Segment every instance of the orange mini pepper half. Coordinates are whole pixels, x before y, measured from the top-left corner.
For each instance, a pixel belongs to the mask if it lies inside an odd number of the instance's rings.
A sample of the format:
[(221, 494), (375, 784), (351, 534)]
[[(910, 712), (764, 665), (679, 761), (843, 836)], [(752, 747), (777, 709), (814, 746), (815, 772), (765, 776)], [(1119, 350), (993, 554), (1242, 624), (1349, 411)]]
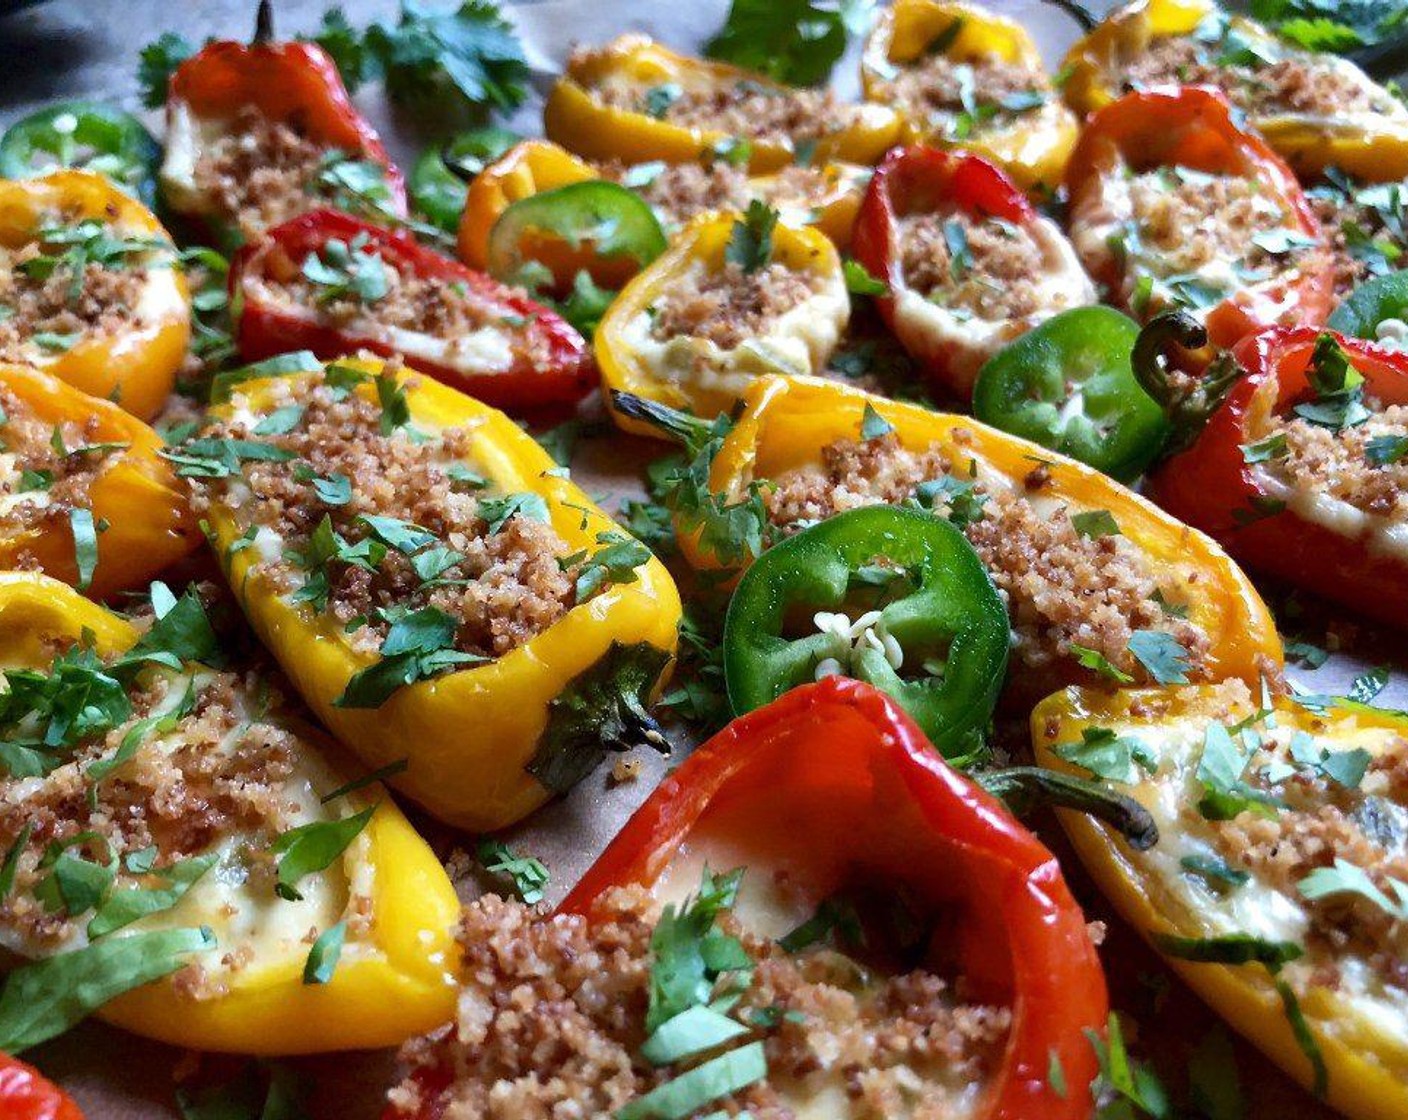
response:
[(190, 298), (185, 280), (175, 262), (169, 236), (152, 212), (101, 176), (83, 171), (58, 171), (44, 177), (13, 181), (0, 180), (0, 248), (27, 252), (28, 259), (42, 263), (18, 265), (32, 283), (70, 278), (69, 305), (85, 300), (85, 282), (76, 268), (100, 266), (112, 272), (130, 271), (137, 286), (118, 303), (100, 308), (101, 320), (93, 323), (87, 308), (71, 307), (84, 313), (75, 329), (21, 337), (2, 357), (36, 366), (93, 396), (111, 400), (143, 420), (155, 414), (170, 393), (190, 339)]

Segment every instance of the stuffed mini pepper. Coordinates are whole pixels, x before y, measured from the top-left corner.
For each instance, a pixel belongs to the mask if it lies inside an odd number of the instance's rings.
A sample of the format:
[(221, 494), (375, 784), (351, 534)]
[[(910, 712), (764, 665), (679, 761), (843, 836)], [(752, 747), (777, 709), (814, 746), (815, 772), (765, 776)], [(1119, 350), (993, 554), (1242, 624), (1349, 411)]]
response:
[(1018, 23), (977, 6), (950, 0), (900, 0), (880, 12), (868, 39), (862, 61), (862, 78), (866, 99), (896, 108), (905, 121), (904, 142), (963, 148), (999, 166), (1025, 189), (1057, 187), (1078, 131), (1075, 115), (1063, 104), (1043, 66), (1039, 49), (1027, 30)]
[[(1136, 0), (1119, 8), (1073, 47), (1066, 57), (1063, 91), (1069, 104), (1081, 114), (1095, 113), (1130, 89), (1194, 85), (1220, 90), (1258, 133), (1299, 173), (1311, 177), (1333, 167), (1374, 182), (1396, 180), (1408, 175), (1408, 107), (1349, 60), (1331, 51), (1302, 49), (1247, 17), (1224, 12), (1213, 0)], [(1315, 32), (1315, 20), (1304, 20), (1308, 31)]]
[[(1097, 471), (969, 419), (883, 399), (833, 381), (771, 378), (753, 385), (737, 423), (708, 426), (623, 397), (615, 406), (686, 437), (696, 458), (670, 494), (682, 550), (693, 565), (716, 578), (768, 559), (766, 547), (860, 507), (896, 505), (948, 520), (970, 541), (1005, 605), (1011, 630), (1009, 697), (1031, 699), (1064, 682), (1214, 680), (1233, 675), (1251, 681), (1280, 674), (1281, 646), (1269, 613), (1249, 581), (1215, 544)], [(950, 624), (932, 605), (917, 612), (928, 619), (899, 663), (908, 680), (945, 679), (947, 657), (925, 640)], [(954, 689), (960, 698), (977, 698), (989, 672), (985, 638), (955, 661), (954, 671), (973, 669), (968, 685)], [(873, 623), (846, 616), (850, 664), (872, 639), (887, 645)], [(964, 590), (946, 595), (951, 612), (986, 599), (981, 585), (952, 570), (943, 574)], [(816, 676), (835, 670), (821, 662), (841, 656), (819, 638), (809, 646)], [(829, 548), (834, 557), (855, 559), (865, 549), (840, 532)], [(814, 594), (824, 587), (837, 560), (814, 559), (799, 570), (817, 569)], [(857, 581), (884, 587), (883, 572), (862, 560)], [(871, 527), (875, 556), (884, 557), (891, 541)], [(830, 617), (807, 619), (818, 633), (836, 628)], [(923, 605), (922, 593), (896, 599)], [(761, 634), (769, 606), (752, 626)]]
[(176, 69), (170, 80), (166, 110), (166, 146), (158, 183), (169, 210), (200, 227), (228, 250), (309, 209), (331, 204), (364, 212), (380, 221), (392, 222), (406, 215), (405, 183), (374, 130), (355, 108), (330, 55), (314, 42), (275, 40), (269, 1), (263, 0), (253, 42), (212, 41)]
[(201, 543), (185, 487), (159, 455), (163, 441), (149, 427), (111, 403), (87, 395), (42, 372), (20, 366), (0, 365), (0, 568), (40, 570), (98, 599), (140, 587)]
[(408, 233), (383, 229), (335, 210), (316, 210), (270, 230), (266, 237), (240, 251), (232, 265), (230, 284), (239, 311), (237, 340), (242, 355), (250, 362), (305, 348), (326, 359), (365, 350), (388, 356), (400, 354), (417, 369), (492, 404), (520, 411), (574, 403), (591, 388), (595, 373), (585, 341), (559, 315), (527, 297), (417, 243)]
[(756, 172), (775, 171), (791, 163), (836, 160), (873, 165), (899, 137), (900, 119), (894, 111), (881, 105), (842, 103), (830, 91), (783, 86), (760, 74), (726, 64), (680, 55), (639, 34), (626, 34), (599, 48), (581, 48), (568, 59), (565, 73), (554, 86), (543, 112), (547, 137), (587, 159), (633, 163), (649, 161), (688, 162), (746, 141), (746, 165)]
[(1149, 476), (1150, 494), (1177, 517), (1208, 532), (1251, 569), (1271, 574), (1396, 626), (1408, 627), (1408, 372), (1408, 358), (1401, 350), (1310, 328), (1269, 330), (1247, 338), (1226, 358), (1240, 374), (1200, 430), (1188, 438), (1186, 449), (1168, 459)]
[(872, 178), (856, 223), (855, 256), (868, 272), (887, 286), (877, 305), (894, 333), (941, 390), (967, 399), (980, 366), (1002, 346), (1060, 311), (1096, 302), (1096, 291), (1070, 244), (1055, 223), (1037, 212), (1019, 189), (993, 165), (974, 155), (917, 147), (891, 151)]
[(232, 587), (256, 630), (318, 717), (371, 767), (402, 766), (391, 783), (445, 821), (479, 831), (507, 825), (572, 786), (612, 748), (665, 744), (645, 711), (671, 658), (681, 609), (676, 590), (660, 562), (595, 507), (535, 441), (507, 416), (438, 383), (410, 375), (393, 364), (356, 360), (228, 385), (203, 434), (168, 455), (194, 484), (196, 509), (206, 517)]
[(450, 926), (458, 909), (453, 887), (436, 859), (382, 789), (344, 768), (327, 737), (288, 711), (271, 679), (221, 661), (218, 639), (194, 590), (179, 597), (154, 584), (151, 616), (143, 630), (41, 574), (0, 574), (0, 671), (4, 677), (4, 776), (0, 780), (0, 845), (4, 845), (0, 946), (28, 962), (9, 972), (0, 1000), (0, 1049), (15, 1054), (55, 1036), (89, 1013), (174, 1046), (264, 1055), (386, 1046), (440, 1023), (452, 1011)]
[(1071, 238), (1089, 273), (1106, 286), (1112, 298), (1141, 320), (1168, 308), (1185, 309), (1206, 324), (1213, 344), (1227, 347), (1257, 327), (1282, 323), (1323, 323), (1331, 296), (1331, 259), (1318, 220), (1291, 172), (1256, 134), (1238, 126), (1228, 102), (1213, 90), (1186, 88), (1132, 93), (1100, 110), (1088, 123), (1067, 171)]
[(1376, 1120), (1408, 1114), (1408, 996), (1403, 967), (1408, 951), (1408, 861), (1404, 822), (1408, 817), (1408, 794), (1402, 778), (1408, 758), (1408, 720), (1358, 702), (1327, 697), (1269, 699), (1231, 681), (1213, 687), (1098, 693), (1077, 688), (1049, 697), (1032, 714), (1032, 736), (1039, 764), (1100, 777), (1141, 802), (1157, 820), (1160, 840), (1139, 852), (1089, 816), (1061, 812), (1062, 822), (1087, 870), (1123, 916), (1211, 1006), (1295, 1079), (1354, 1120)]
[[(597, 362), (607, 391), (622, 391), (709, 417), (729, 411), (756, 377), (772, 374), (798, 376), (822, 372), (849, 319), (850, 301), (840, 260), (831, 242), (813, 228), (785, 226), (767, 205), (755, 201), (745, 214), (704, 215), (691, 224), (664, 254), (625, 288), (602, 321), (594, 339)], [(656, 428), (620, 413), (607, 398), (616, 421), (628, 431), (658, 435)]]
[(0, 361), (37, 366), (93, 396), (107, 398), (141, 419), (150, 418), (166, 400), (185, 355), (191, 331), (190, 297), (167, 232), (147, 208), (100, 176), (84, 171), (60, 171), (41, 178), (0, 182), (0, 307)]
[[(1052, 855), (992, 798), (944, 764), (908, 717), (881, 694), (857, 682), (834, 680), (797, 690), (734, 723), (694, 753), (638, 811), (552, 917), (488, 896), (468, 907), (462, 925), (461, 1018), (453, 1029), (408, 1046), (409, 1076), (392, 1091), (385, 1120), (420, 1120), (506, 1108), (520, 1116), (571, 1111), (626, 1120), (712, 1115), (845, 1117), (958, 1116), (979, 1120), (1083, 1120), (1091, 1114), (1095, 1053), (1089, 1041), (1107, 1022), (1106, 984), (1084, 921)], [(542, 1053), (554, 1055), (553, 1077), (542, 1077)]]

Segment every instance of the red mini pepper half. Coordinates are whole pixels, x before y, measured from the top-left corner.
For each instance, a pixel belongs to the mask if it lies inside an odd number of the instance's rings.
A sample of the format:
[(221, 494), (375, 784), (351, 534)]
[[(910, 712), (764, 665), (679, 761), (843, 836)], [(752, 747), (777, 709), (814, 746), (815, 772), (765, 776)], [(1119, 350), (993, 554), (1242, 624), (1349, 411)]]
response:
[[(880, 313), (912, 357), (920, 363), (939, 388), (967, 398), (979, 367), (998, 349), (1059, 311), (1095, 302), (1096, 294), (1071, 246), (1055, 224), (1039, 214), (1022, 191), (998, 167), (971, 153), (916, 146), (891, 150), (871, 178), (853, 232), (853, 253), (866, 270), (886, 284), (887, 291), (876, 300)], [(1037, 307), (1008, 312), (991, 296), (1001, 279), (986, 275), (982, 261), (971, 258), (968, 235), (950, 217), (960, 213), (975, 222), (1002, 222), (1003, 236), (1029, 239)], [(911, 235), (902, 224), (907, 217), (924, 215), (941, 219), (947, 258), (938, 270), (950, 279), (953, 290), (920, 292), (905, 277), (904, 248)]]
[[(230, 274), (231, 296), (241, 307), (237, 337), (242, 357), (252, 362), (295, 350), (309, 350), (327, 360), (365, 349), (387, 357), (398, 353), (414, 368), (494, 406), (514, 411), (527, 411), (576, 402), (595, 384), (594, 366), (586, 342), (561, 316), (513, 289), (421, 245), (408, 233), (381, 228), (335, 210), (317, 210), (272, 229), (262, 241), (245, 247), (234, 258)], [(396, 323), (379, 314), (378, 303), (407, 282), (420, 292), (409, 302), (430, 305), (430, 321), (459, 303), (459, 311), (448, 315), (443, 333)], [(324, 305), (325, 297), (335, 297), (340, 307), (354, 312), (330, 317)], [(290, 289), (282, 285), (310, 277), (318, 278), (304, 288)], [(477, 325), (464, 330), (466, 315)]]
[[(1105, 980), (1079, 907), (1070, 895), (1054, 856), (995, 800), (946, 764), (903, 710), (884, 694), (858, 681), (834, 676), (797, 689), (730, 724), (683, 763), (635, 814), (560, 907), (562, 912), (590, 914), (596, 901), (616, 886), (655, 884), (676, 857), (713, 832), (738, 850), (751, 842), (786, 862), (789, 882), (828, 885), (859, 871), (871, 881), (904, 884), (916, 897), (943, 905), (967, 988), (981, 1000), (1005, 1002), (1013, 1011), (1006, 1052), (974, 1115), (984, 1120), (1084, 1120), (1093, 1109), (1089, 1087), (1097, 1062), (1083, 1031), (1103, 1029), (1108, 1010)], [(1051, 1086), (1047, 1074), (1059, 1062), (1066, 1085)]]
[[(1230, 347), (1247, 334), (1267, 325), (1323, 324), (1332, 300), (1331, 260), (1319, 222), (1292, 172), (1259, 135), (1240, 126), (1222, 94), (1200, 86), (1132, 92), (1095, 113), (1087, 122), (1066, 170), (1071, 236), (1089, 272), (1109, 289), (1114, 299), (1141, 319), (1172, 305), (1180, 305), (1205, 323), (1213, 346)], [(1276, 251), (1264, 268), (1243, 270), (1226, 286), (1224, 298), (1217, 298), (1217, 285), (1198, 275), (1167, 277), (1139, 270), (1140, 230), (1116, 195), (1127, 190), (1131, 175), (1158, 170), (1250, 180), (1259, 199), (1276, 206), (1289, 220), (1274, 232), (1282, 244), (1267, 241)], [(1162, 299), (1158, 288), (1166, 280), (1185, 295)], [(1201, 230), (1174, 225), (1180, 241), (1194, 238)]]
[(83, 1116), (76, 1104), (62, 1091), (31, 1066), (7, 1054), (0, 1054), (0, 1116), (7, 1120), (83, 1120)]
[(1275, 419), (1317, 396), (1310, 378), (1317, 347), (1330, 338), (1362, 379), (1361, 395), (1383, 408), (1408, 404), (1408, 354), (1367, 341), (1307, 327), (1270, 329), (1248, 337), (1232, 350), (1232, 358), (1246, 373), (1234, 383), (1190, 447), (1166, 460), (1148, 479), (1150, 494), (1176, 517), (1210, 534), (1248, 568), (1269, 573), (1395, 626), (1408, 628), (1408, 524), (1376, 525), (1376, 519), (1301, 488), (1278, 482), (1277, 458), (1284, 452), (1276, 440)]
[(330, 152), (379, 165), (383, 185), (378, 198), (367, 200), (395, 217), (403, 217), (408, 213), (404, 177), (393, 162), (376, 131), (354, 105), (331, 56), (316, 43), (274, 40), (267, 5), (261, 5), (259, 26), (253, 42), (212, 41), (176, 69), (169, 82), (166, 110), (168, 140), (160, 177), (164, 199), (173, 211), (212, 227), (212, 232), (223, 234), (229, 222), (214, 213), (195, 180), (195, 164), (202, 151), (222, 134), (228, 134), (241, 111), (254, 110), (268, 122), (288, 125), (295, 133)]

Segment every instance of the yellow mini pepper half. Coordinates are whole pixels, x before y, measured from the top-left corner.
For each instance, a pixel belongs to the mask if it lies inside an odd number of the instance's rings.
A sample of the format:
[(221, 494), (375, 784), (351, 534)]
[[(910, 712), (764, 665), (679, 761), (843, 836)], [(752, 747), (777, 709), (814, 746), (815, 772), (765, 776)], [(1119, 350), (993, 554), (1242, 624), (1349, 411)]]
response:
[[(487, 167), (470, 183), (458, 231), (458, 252), (462, 260), (478, 270), (490, 269), (490, 236), (496, 222), (511, 205), (526, 198), (567, 185), (601, 178), (599, 168), (550, 141), (533, 139), (521, 142)], [(639, 270), (629, 255), (599, 256), (586, 246), (576, 247), (559, 238), (548, 238), (522, 247), (521, 256), (540, 262), (551, 271), (558, 289), (569, 290), (577, 272), (586, 269), (598, 284), (617, 290)], [(870, 169), (834, 162), (820, 169), (828, 184), (822, 196), (808, 200), (807, 224), (813, 224), (843, 250), (848, 244)], [(748, 181), (753, 195), (783, 207), (786, 199), (776, 173), (752, 176)]]
[[(190, 335), (190, 299), (185, 280), (175, 261), (169, 235), (151, 211), (100, 175), (82, 171), (60, 171), (38, 178), (0, 182), (0, 247), (15, 252), (33, 244), (42, 232), (60, 227), (71, 229), (86, 220), (110, 225), (112, 237), (159, 243), (165, 247), (126, 257), (119, 265), (141, 270), (141, 284), (138, 296), (116, 310), (124, 320), (111, 330), (87, 329), (74, 339), (24, 340), (14, 357), (40, 368), (94, 396), (109, 399), (137, 417), (148, 419), (158, 411), (172, 390), (177, 371), (185, 357)], [(47, 255), (59, 255), (67, 246), (53, 245)]]
[[(575, 53), (550, 94), (543, 114), (547, 137), (591, 160), (636, 163), (660, 159), (676, 163), (709, 157), (730, 141), (749, 140), (749, 167), (756, 172), (773, 171), (796, 161), (798, 139), (776, 132), (740, 135), (714, 127), (673, 123), (667, 117), (671, 101), (698, 96), (725, 100), (736, 91), (753, 91), (780, 98), (799, 92), (753, 72), (723, 63), (678, 54), (642, 35), (629, 33), (596, 50)], [(873, 165), (898, 139), (901, 121), (893, 111), (880, 105), (843, 106), (836, 106), (846, 117), (833, 127), (821, 129), (810, 157), (812, 162), (842, 161)], [(659, 111), (646, 111), (656, 102)]]
[(735, 214), (705, 214), (691, 223), (662, 255), (623, 290), (597, 328), (594, 345), (609, 410), (622, 430), (659, 437), (659, 430), (621, 414), (611, 403), (613, 393), (619, 391), (708, 418), (730, 411), (756, 378), (770, 374), (801, 376), (822, 371), (849, 319), (849, 298), (839, 257), (833, 244), (816, 229), (776, 224), (771, 233), (771, 262), (807, 278), (812, 294), (736, 345), (722, 347), (709, 338), (682, 332), (670, 337), (656, 336), (657, 310), (667, 300), (683, 297), (689, 286), (725, 270), (727, 249), (743, 216)]
[[(573, 697), (592, 696), (614, 703), (626, 688), (643, 699), (662, 689), (676, 642), (682, 605), (665, 566), (653, 557), (635, 569), (633, 581), (610, 583), (532, 639), (492, 661), (400, 687), (375, 710), (336, 706), (353, 675), (378, 659), (353, 650), (339, 621), (294, 602), (253, 569), (256, 550), (238, 544), (245, 530), (228, 507), (216, 505), (210, 511), (212, 542), (225, 560), (228, 577), (254, 629), (318, 718), (371, 768), (406, 762), (390, 783), (441, 820), (472, 831), (494, 830), (520, 819), (557, 793), (527, 771), (543, 747), (573, 741), (566, 721), (579, 716)], [(600, 534), (620, 530), (561, 470), (537, 442), (507, 416), (440, 383), (398, 372), (412, 425), (425, 432), (454, 427), (469, 430), (470, 466), (496, 492), (537, 494), (546, 502), (552, 526), (571, 550), (598, 551)], [(239, 385), (240, 406), (257, 414), (267, 410), (274, 382), (264, 379)], [(336, 364), (374, 377), (384, 371), (381, 363), (348, 360)], [(229, 418), (230, 403), (213, 409), (215, 419)], [(355, 390), (376, 399), (375, 389), (365, 382)], [(610, 737), (599, 720), (589, 729)]]
[[(216, 944), (188, 959), (205, 971), (199, 991), (189, 991), (173, 977), (154, 981), (117, 997), (99, 1009), (98, 1016), (136, 1033), (190, 1049), (276, 1055), (392, 1046), (449, 1020), (454, 1008), (452, 927), (458, 916), (458, 899), (442, 866), (387, 795), (376, 784), (338, 796), (321, 811), (330, 820), (377, 806), (366, 826), (325, 871), (317, 873), (317, 890), (304, 879), (302, 905), (313, 906), (323, 928), (345, 919), (346, 934), (335, 968), (322, 984), (304, 981), (311, 942), (305, 941), (306, 926), (287, 936), (275, 932), (277, 907), (293, 905), (272, 892), (257, 897), (235, 877), (208, 870), (172, 908), (149, 915), (103, 936), (113, 940), (134, 934), (206, 926)], [(105, 662), (122, 655), (138, 640), (139, 632), (122, 618), (40, 573), (0, 573), (0, 670), (48, 670), (57, 645), (83, 641)], [(296, 734), (302, 748), (293, 780), (312, 781), (314, 795), (335, 793), (355, 773), (339, 767), (340, 751), (322, 732), (299, 720), (279, 718), (280, 725)], [(264, 701), (250, 693), (250, 708), (256, 711)]]
[[(1237, 681), (1218, 685), (1105, 693), (1072, 687), (1051, 696), (1034, 709), (1030, 726), (1038, 763), (1088, 777), (1092, 768), (1151, 811), (1161, 836), (1147, 851), (1135, 851), (1116, 832), (1086, 814), (1057, 810), (1062, 823), (1087, 871), (1125, 919), (1164, 953), (1169, 963), (1204, 1000), (1302, 1085), (1321, 1088), (1332, 1107), (1357, 1120), (1408, 1117), (1408, 1019), (1398, 987), (1382, 987), (1353, 938), (1357, 921), (1375, 918), (1375, 905), (1346, 890), (1319, 891), (1304, 867), (1291, 873), (1301, 884), (1279, 885), (1265, 867), (1305, 860), (1317, 867), (1321, 887), (1337, 887), (1330, 858), (1350, 850), (1348, 839), (1335, 839), (1335, 820), (1354, 821), (1365, 804), (1377, 821), (1401, 818), (1406, 806), (1401, 783), (1395, 788), (1391, 770), (1402, 763), (1408, 718), (1348, 702), (1310, 710), (1289, 698), (1255, 700)], [(1311, 821), (1303, 838), (1275, 847), (1278, 816), (1303, 810)], [(1273, 947), (1270, 968), (1258, 957), (1241, 964), (1219, 961), (1245, 937)], [(1312, 932), (1312, 907), (1326, 907), (1332, 936)], [(1298, 1005), (1311, 1040), (1297, 1039), (1292, 1016)], [(1217, 798), (1245, 796), (1248, 787), (1261, 799), (1228, 805)], [(1127, 767), (1109, 751), (1133, 751)]]
[[(1078, 122), (1044, 74), (1039, 48), (1021, 24), (977, 6), (950, 0), (898, 0), (880, 13), (866, 43), (862, 59), (861, 79), (867, 100), (892, 106), (905, 118), (901, 142), (961, 147), (999, 165), (1023, 188), (1058, 185), (1078, 134)], [(979, 113), (956, 112), (936, 120), (923, 96), (904, 96), (900, 83), (907, 68), (921, 67), (936, 49), (953, 64), (976, 64), (993, 61), (1031, 71), (1040, 85), (1040, 99), (1031, 105), (1026, 98), (1006, 109), (1001, 103), (984, 104), (979, 95)], [(973, 119), (986, 109), (992, 111), (989, 119)]]
[[(1125, 76), (1132, 62), (1162, 39), (1180, 38), (1192, 41), (1194, 33), (1218, 20), (1242, 43), (1270, 61), (1296, 55), (1315, 65), (1333, 69), (1341, 80), (1347, 80), (1373, 96), (1374, 109), (1331, 114), (1306, 112), (1289, 107), (1250, 107), (1248, 121), (1301, 176), (1314, 176), (1331, 167), (1367, 181), (1396, 181), (1408, 176), (1408, 110), (1345, 58), (1298, 50), (1249, 17), (1222, 13), (1213, 0), (1135, 0), (1117, 9), (1072, 47), (1066, 57), (1063, 91), (1067, 103), (1081, 115), (1093, 113), (1125, 93)], [(1222, 48), (1214, 41), (1206, 44), (1213, 72), (1227, 75), (1218, 83), (1236, 104), (1243, 90), (1253, 97), (1260, 89), (1254, 70), (1262, 63), (1220, 62)]]
[[(84, 592), (97, 599), (141, 586), (195, 548), (201, 541), (185, 487), (158, 454), (164, 442), (149, 426), (110, 402), (92, 397), (39, 370), (0, 363), (0, 385), (19, 400), (28, 417), (8, 416), (6, 424), (32, 419), (52, 428), (70, 423), (85, 433), (84, 444), (117, 444), (116, 449), (104, 450), (88, 492), (87, 507), (96, 527), (96, 563)], [(5, 488), (6, 511), (0, 518), (0, 568), (15, 568), (26, 560), (47, 574), (74, 586), (80, 583), (74, 535), (69, 510), (52, 508), (42, 486), (16, 491)], [(12, 472), (19, 487), (26, 464), (16, 460)], [(71, 454), (90, 455), (79, 448), (68, 448)]]
[[(940, 450), (956, 465), (955, 476), (1009, 480), (1016, 487), (1040, 465), (1050, 477), (1041, 490), (1042, 500), (1080, 512), (1109, 511), (1123, 536), (1142, 552), (1155, 580), (1188, 605), (1188, 619), (1209, 637), (1208, 672), (1213, 678), (1236, 677), (1251, 682), (1282, 664), (1281, 644), (1271, 615), (1250, 581), (1215, 543), (1096, 470), (964, 416), (935, 412), (918, 405), (888, 400), (838, 382), (809, 378), (767, 378), (754, 383), (744, 395), (744, 408), (712, 461), (708, 487), (730, 503), (744, 500), (751, 485), (821, 461), (820, 449), (838, 440), (857, 439), (869, 407), (893, 428), (902, 448), (913, 451)], [(719, 560), (686, 531), (680, 533), (680, 548), (692, 565), (702, 571), (719, 571)]]

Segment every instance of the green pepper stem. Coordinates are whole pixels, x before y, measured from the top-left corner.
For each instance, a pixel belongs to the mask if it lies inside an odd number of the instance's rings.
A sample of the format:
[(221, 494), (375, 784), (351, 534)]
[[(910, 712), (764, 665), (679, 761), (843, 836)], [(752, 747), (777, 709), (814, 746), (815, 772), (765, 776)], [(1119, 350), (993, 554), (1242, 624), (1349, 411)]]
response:
[(1043, 0), (1043, 2), (1062, 11), (1073, 19), (1084, 33), (1088, 33), (1094, 30), (1099, 24), (1099, 19), (1091, 10), (1077, 0)]
[(980, 772), (972, 775), (986, 791), (1002, 800), (1015, 815), (1024, 816), (1036, 808), (1047, 805), (1082, 812), (1105, 822), (1117, 830), (1135, 851), (1145, 851), (1157, 843), (1159, 835), (1157, 825), (1148, 810), (1132, 797), (1114, 792), (1102, 784), (1045, 768), (1018, 766)]
[(711, 425), (699, 418), (687, 413), (621, 390), (612, 390), (612, 406), (624, 416), (650, 425), (676, 441), (690, 448), (700, 446), (710, 435)]
[(1171, 355), (1179, 351), (1197, 351), (1209, 346), (1207, 331), (1195, 318), (1181, 311), (1166, 311), (1155, 316), (1140, 330), (1131, 355), (1132, 369), (1141, 387), (1163, 409), (1171, 429), (1161, 453), (1166, 458), (1191, 446), (1227, 393), (1244, 372), (1229, 352), (1219, 353), (1209, 362), (1200, 379), (1171, 376)]
[(1381, 81), (1399, 76), (1408, 63), (1408, 35), (1400, 35), (1381, 42), (1359, 48), (1348, 53), (1348, 57), (1370, 76)]
[(251, 45), (261, 46), (273, 43), (275, 36), (272, 0), (260, 0), (257, 8), (255, 29)]

